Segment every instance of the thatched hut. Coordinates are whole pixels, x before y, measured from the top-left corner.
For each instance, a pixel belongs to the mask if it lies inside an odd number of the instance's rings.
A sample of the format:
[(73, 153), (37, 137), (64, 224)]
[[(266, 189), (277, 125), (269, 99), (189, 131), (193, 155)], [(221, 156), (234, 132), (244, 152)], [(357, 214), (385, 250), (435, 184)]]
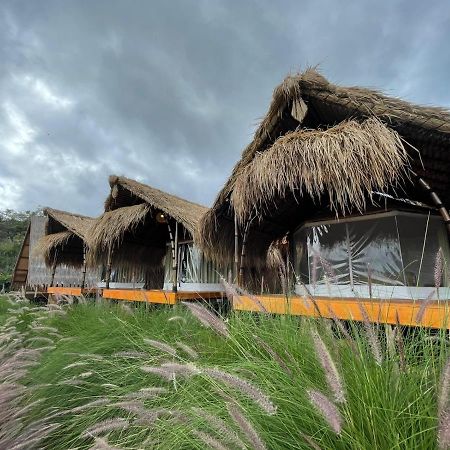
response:
[[(338, 86), (329, 82), (315, 70), (310, 69), (300, 75), (289, 76), (274, 90), (272, 102), (267, 113), (211, 209), (202, 220), (196, 240), (204, 252), (213, 259), (240, 262), (243, 268), (267, 266), (267, 258), (280, 261), (278, 242), (289, 241), (286, 253), (290, 255), (288, 266), (292, 269), (296, 293), (367, 298), (427, 298), (438, 282), (433, 273), (436, 258), (447, 260), (449, 255), (448, 233), (450, 218), (444, 205), (450, 205), (450, 112), (441, 108), (417, 106), (370, 89)], [(448, 288), (440, 287), (440, 296), (450, 297)], [(444, 273), (438, 283), (447, 286), (448, 278)], [(245, 261), (238, 256), (245, 246)]]
[[(90, 232), (95, 222), (94, 218), (59, 210), (51, 208), (44, 208), (45, 226), (44, 234), (37, 242), (32, 254), (43, 257), (46, 265), (51, 271), (49, 286), (76, 286), (81, 288), (90, 287), (95, 287), (99, 279), (99, 267), (88, 269), (86, 264), (87, 244), (87, 240)], [(62, 276), (63, 272), (69, 271), (77, 273), (77, 276), (69, 281), (66, 276)]]
[(28, 290), (46, 294), (51, 287), (63, 289), (60, 293), (81, 293), (82, 288), (94, 288), (99, 280), (99, 271), (95, 269), (84, 269), (83, 256), (87, 231), (94, 219), (65, 212), (47, 208), (44, 216), (38, 215), (32, 217), (19, 254), (12, 281), (12, 287), (16, 289), (23, 287)]
[(109, 180), (111, 191), (105, 203), (105, 211), (93, 228), (89, 240), (89, 248), (88, 259), (90, 264), (104, 263), (106, 267), (105, 280), (105, 287), (114, 287), (112, 283), (126, 279), (130, 282), (131, 273), (125, 274), (120, 271), (120, 266), (126, 262), (134, 271), (143, 271), (145, 275), (143, 281), (145, 289), (163, 289), (173, 291), (216, 291), (220, 289), (218, 273), (210, 262), (206, 261), (203, 256), (193, 244), (193, 235), (201, 217), (207, 212), (207, 208), (125, 177), (111, 176)]

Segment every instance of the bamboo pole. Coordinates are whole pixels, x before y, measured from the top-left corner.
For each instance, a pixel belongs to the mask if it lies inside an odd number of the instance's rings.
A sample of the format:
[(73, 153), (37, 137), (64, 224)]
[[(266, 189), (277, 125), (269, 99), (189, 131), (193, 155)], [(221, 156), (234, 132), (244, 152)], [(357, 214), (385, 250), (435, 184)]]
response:
[(448, 233), (450, 234), (450, 215), (448, 211), (437, 194), (434, 192), (430, 186), (425, 180), (414, 173), (414, 175), (418, 178), (418, 182), (422, 189), (430, 195), (431, 200), (436, 207), (439, 211), (446, 225)]
[(247, 221), (244, 231), (243, 235), (241, 251), (240, 263), (239, 272), (239, 283), (242, 285), (244, 282), (244, 268), (245, 264), (246, 248), (248, 234), (251, 224), (256, 216), (254, 216)]
[[(177, 267), (177, 263), (176, 261), (177, 257), (176, 253), (175, 242), (171, 228), (169, 222), (167, 222), (167, 224), (169, 235), (170, 242), (171, 246), (172, 260), (172, 269), (171, 273), (172, 289), (175, 292), (177, 292), (176, 278), (176, 274), (175, 271)], [(176, 233), (177, 231), (177, 221), (176, 223)]]
[(111, 272), (112, 260), (112, 250), (110, 246), (108, 249), (107, 259), (106, 278), (105, 280), (106, 284), (106, 289), (109, 289), (110, 285)]
[(83, 243), (83, 258), (82, 277), (81, 286), (82, 290), (85, 286), (86, 272), (86, 247)]
[(174, 292), (177, 292), (178, 288), (178, 222), (176, 222), (175, 225), (175, 255), (173, 271), (174, 271), (174, 288), (175, 286)]
[(239, 284), (238, 275), (240, 274), (238, 273), (239, 267), (239, 252), (238, 231), (238, 223), (236, 213), (234, 215), (234, 245), (235, 243), (234, 250), (234, 280), (236, 284)]
[(56, 262), (56, 256), (55, 258), (52, 267), (51, 277), (50, 286), (53, 286), (54, 282), (54, 281), (56, 270), (57, 263)]

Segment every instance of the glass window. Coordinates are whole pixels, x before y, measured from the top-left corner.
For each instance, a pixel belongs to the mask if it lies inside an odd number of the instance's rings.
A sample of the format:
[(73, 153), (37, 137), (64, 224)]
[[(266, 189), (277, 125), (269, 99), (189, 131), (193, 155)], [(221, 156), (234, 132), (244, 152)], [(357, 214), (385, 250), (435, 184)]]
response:
[[(187, 243), (181, 243), (178, 247), (178, 282), (187, 283), (220, 283), (220, 274), (215, 265), (210, 261), (204, 258), (203, 254), (200, 251), (192, 242)], [(165, 283), (171, 282), (172, 258), (170, 245), (169, 244), (165, 260)]]
[[(295, 270), (298, 282), (315, 286), (327, 283), (351, 286), (373, 284), (391, 286), (434, 286), (434, 271), (436, 255), (440, 247), (443, 251), (444, 259), (448, 261), (449, 251), (448, 235), (440, 217), (408, 213), (389, 214), (361, 220), (349, 220), (301, 227), (294, 235)], [(449, 280), (445, 273), (442, 280)]]

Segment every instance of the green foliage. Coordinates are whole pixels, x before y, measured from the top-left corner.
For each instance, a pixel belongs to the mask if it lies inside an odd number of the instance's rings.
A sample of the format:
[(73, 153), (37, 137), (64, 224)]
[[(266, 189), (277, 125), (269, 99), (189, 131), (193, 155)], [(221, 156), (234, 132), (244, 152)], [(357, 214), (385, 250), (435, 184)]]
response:
[(30, 218), (33, 215), (39, 214), (41, 211), (28, 211), (20, 212), (8, 209), (0, 212), (0, 287), (3, 283), (7, 283), (10, 281), (16, 260), (21, 247), (22, 242), (26, 232)]
[[(311, 439), (320, 449), (398, 449), (437, 448), (437, 403), (439, 379), (448, 354), (446, 334), (423, 329), (396, 334), (393, 339), (391, 327), (375, 328), (373, 336), (369, 336), (365, 328), (355, 324), (350, 329), (351, 340), (331, 327), (329, 322), (296, 317), (243, 314), (231, 316), (227, 324), (229, 337), (225, 338), (200, 324), (183, 305), (172, 308), (131, 308), (104, 302), (85, 302), (71, 306), (60, 312), (48, 313), (48, 319), (39, 323), (58, 329), (58, 335), (41, 333), (36, 327), (35, 333), (52, 339), (55, 347), (46, 352), (24, 381), (34, 392), (28, 402), (39, 400), (26, 419), (31, 422), (56, 413), (52, 420), (59, 424), (39, 448), (51, 449), (68, 448), (88, 449), (93, 445), (94, 435), (85, 432), (105, 420), (121, 417), (129, 420), (130, 426), (125, 429), (111, 431), (102, 435), (114, 448), (202, 449), (209, 448), (202, 439), (206, 435), (220, 441), (223, 448), (239, 448), (226, 433), (217, 431), (205, 417), (207, 413), (222, 419), (228, 428), (251, 448), (256, 448), (230, 415), (230, 409), (237, 406), (268, 449), (312, 449)], [(344, 385), (345, 402), (335, 403), (342, 421), (342, 431), (337, 435), (308, 398), (307, 390), (314, 389), (333, 399), (329, 380), (318, 356), (313, 335), (318, 331)], [(141, 401), (146, 411), (163, 411), (162, 415), (139, 422), (139, 414), (114, 405), (140, 393), (145, 388), (165, 388), (167, 392)], [(235, 376), (257, 389), (251, 395), (212, 376), (212, 368)], [(179, 364), (182, 370), (169, 379), (144, 371), (143, 367), (161, 367), (167, 362)], [(258, 403), (259, 391), (277, 407), (276, 414), (268, 414)], [(378, 364), (373, 354), (374, 336), (381, 348), (382, 362)], [(190, 346), (199, 356), (197, 360), (180, 348), (177, 341)], [(177, 349), (176, 356), (164, 350), (165, 344)], [(8, 313), (0, 307), (0, 324)], [(31, 323), (22, 312), (20, 324)], [(89, 406), (93, 400), (100, 403)]]

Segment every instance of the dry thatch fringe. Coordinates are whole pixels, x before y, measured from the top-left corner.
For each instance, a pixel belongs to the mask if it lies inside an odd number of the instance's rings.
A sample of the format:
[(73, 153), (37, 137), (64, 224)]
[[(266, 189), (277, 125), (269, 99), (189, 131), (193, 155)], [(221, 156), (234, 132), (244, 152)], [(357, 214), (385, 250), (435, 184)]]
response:
[(183, 301), (182, 303), (186, 306), (193, 315), (206, 327), (210, 328), (225, 338), (229, 338), (229, 333), (227, 325), (220, 318), (203, 306), (198, 304)]
[(32, 256), (43, 256), (45, 260), (47, 266), (51, 266), (54, 262), (53, 260), (58, 253), (64, 250), (64, 248), (70, 239), (74, 236), (72, 232), (68, 231), (65, 231), (46, 235), (41, 237), (36, 244), (32, 252)]
[(437, 288), (430, 292), (430, 293), (424, 301), (423, 299), (420, 303), (420, 307), (416, 315), (415, 320), (417, 323), (421, 323), (423, 320), (425, 312), (428, 307), (434, 296), (438, 291)]
[(365, 307), (362, 303), (358, 303), (359, 308), (361, 313), (364, 325), (370, 348), (372, 352), (374, 359), (378, 365), (382, 365), (383, 357), (381, 347), (378, 337), (375, 332), (374, 326), (370, 321), (367, 311)]
[(199, 220), (208, 210), (208, 208), (154, 188), (126, 177), (111, 175), (109, 178), (109, 183), (111, 187), (111, 194), (105, 203), (105, 210), (108, 211), (122, 205), (118, 205), (116, 201), (117, 195), (121, 190), (127, 194), (132, 194), (132, 197), (138, 197), (155, 209), (162, 211), (180, 223), (193, 236)]
[(261, 211), (267, 209), (275, 198), (285, 195), (286, 191), (297, 192), (308, 195), (314, 199), (319, 199), (324, 192), (329, 196), (330, 206), (333, 211), (344, 213), (352, 207), (361, 211), (365, 210), (367, 196), (370, 200), (373, 191), (383, 191), (407, 175), (408, 157), (400, 137), (395, 131), (389, 129), (376, 118), (370, 118), (361, 123), (352, 120), (344, 122), (326, 130), (298, 130), (287, 134), (278, 139), (269, 150), (259, 154), (244, 168), (236, 180), (231, 198), (234, 209), (239, 220), (242, 224), (257, 205)]
[(288, 376), (292, 376), (292, 371), (288, 366), (281, 356), (267, 343), (261, 338), (257, 335), (253, 335), (253, 337), (258, 344), (262, 347), (263, 347), (266, 352), (277, 362), (282, 369)]
[(312, 334), (316, 355), (320, 362), (325, 374), (328, 385), (333, 393), (334, 399), (337, 403), (343, 403), (346, 401), (345, 397), (345, 393), (342, 380), (331, 355), (322, 339), (315, 330)]
[(206, 368), (203, 372), (212, 378), (225, 384), (251, 399), (263, 409), (267, 414), (271, 415), (276, 414), (277, 408), (266, 394), (265, 394), (257, 387), (251, 383), (235, 375), (213, 368)]
[(117, 430), (122, 430), (128, 428), (130, 424), (128, 420), (124, 418), (115, 418), (113, 419), (107, 419), (97, 423), (90, 427), (86, 429), (86, 431), (81, 436), (85, 438), (88, 437), (97, 436), (106, 432)]
[(239, 437), (235, 431), (231, 429), (225, 421), (216, 415), (212, 414), (205, 410), (197, 407), (193, 407), (192, 409), (195, 414), (205, 420), (209, 427), (213, 429), (217, 432), (227, 441), (237, 447), (243, 450), (246, 450), (247, 447)]
[(331, 428), (338, 436), (341, 432), (342, 426), (342, 419), (341, 415), (339, 411), (333, 403), (324, 395), (318, 391), (314, 390), (309, 390), (307, 391), (311, 404), (313, 405), (319, 410), (326, 421)]
[(263, 441), (257, 432), (252, 425), (246, 418), (241, 411), (239, 407), (235, 404), (227, 403), (227, 408), (230, 415), (236, 424), (240, 429), (246, 437), (248, 441), (251, 445), (253, 449), (258, 450), (266, 450), (266, 447)]
[(181, 342), (178, 341), (174, 344), (178, 347), (188, 355), (189, 355), (190, 358), (194, 359), (198, 359), (199, 357), (198, 353), (191, 347)]
[(150, 211), (150, 205), (143, 203), (137, 205), (129, 206), (106, 212), (99, 218), (93, 227), (89, 236), (87, 242), (89, 248), (87, 256), (87, 261), (89, 265), (94, 265), (102, 262), (109, 248), (114, 249), (118, 247), (123, 239), (124, 233), (128, 231), (133, 232), (139, 225), (143, 223), (147, 215)]
[(155, 340), (154, 340), (146, 338), (143, 339), (146, 344), (151, 346), (163, 352), (165, 352), (173, 356), (177, 356), (177, 350), (173, 347), (166, 343)]

